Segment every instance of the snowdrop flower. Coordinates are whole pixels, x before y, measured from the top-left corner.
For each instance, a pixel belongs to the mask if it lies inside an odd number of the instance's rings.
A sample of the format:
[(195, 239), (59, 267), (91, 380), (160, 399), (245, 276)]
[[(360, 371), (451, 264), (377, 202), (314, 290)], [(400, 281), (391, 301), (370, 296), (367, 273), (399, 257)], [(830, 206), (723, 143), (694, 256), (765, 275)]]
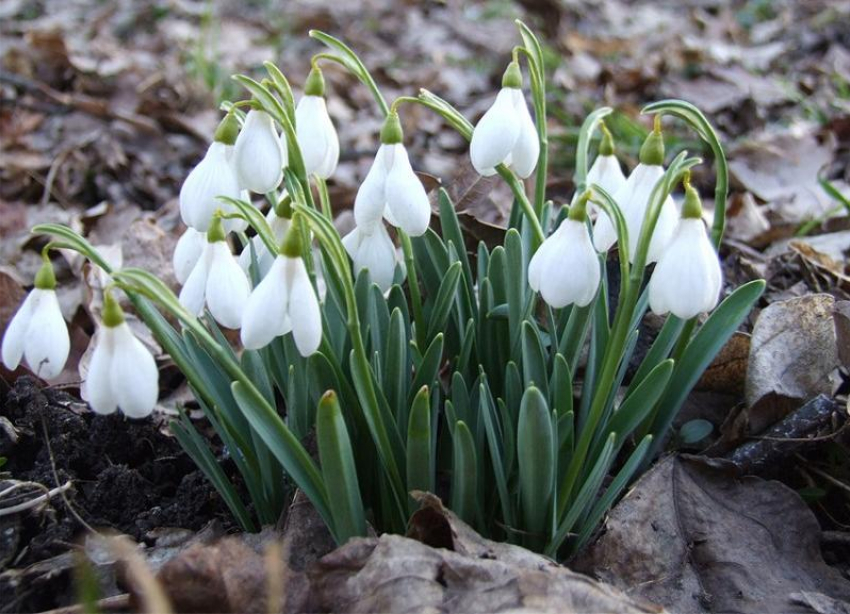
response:
[[(614, 142), (611, 134), (603, 122), (601, 126), (603, 137), (599, 150), (599, 154), (587, 174), (586, 181), (588, 188), (595, 183), (613, 197), (626, 184), (626, 178), (622, 171), (619, 161), (614, 152)], [(595, 208), (592, 203), (589, 203), (591, 213)]]
[(243, 308), (250, 292), (250, 287), (248, 279), (231, 252), (226, 240), (221, 218), (216, 217), (207, 235), (207, 242), (204, 246), (197, 262), (188, 277), (179, 295), (180, 302), (194, 315), (200, 316), (205, 304), (216, 321), (222, 326), (233, 329), (240, 327)]
[(216, 209), (228, 209), (217, 197), (222, 196), (239, 199), (241, 195), (239, 181), (235, 170), (230, 161), (230, 150), (235, 138), (238, 123), (234, 116), (228, 114), (221, 123), (216, 131), (214, 140), (203, 159), (191, 171), (181, 187), (179, 198), (180, 213), (184, 223), (200, 232), (207, 232)]
[[(634, 262), (641, 232), (646, 217), (649, 199), (653, 189), (664, 173), (663, 163), (664, 153), (664, 146), (659, 122), (656, 128), (647, 138), (641, 149), (640, 156), (640, 163), (631, 173), (625, 183), (613, 196), (623, 213), (629, 237), (629, 261)], [(663, 204), (652, 235), (647, 256), (647, 263), (656, 262), (670, 241), (677, 222), (677, 211), (672, 198), (668, 195)], [(599, 215), (594, 228), (594, 245), (598, 251), (603, 252), (611, 248), (617, 240), (617, 235), (611, 220), (607, 215)]]
[(92, 355), (85, 383), (85, 397), (94, 412), (101, 414), (112, 414), (119, 408), (130, 418), (142, 418), (150, 415), (157, 401), (159, 391), (158, 382), (158, 371), (154, 358), (148, 350), (135, 336), (126, 321), (118, 303), (108, 290), (104, 296), (103, 324), (99, 330), (96, 345)]
[(353, 262), (355, 275), (364, 269), (368, 269), (373, 283), (377, 284), (384, 293), (390, 289), (394, 278), (396, 263), (396, 251), (387, 231), (380, 220), (357, 225), (342, 241), (345, 248)]
[(41, 378), (52, 379), (61, 373), (68, 358), (70, 347), (69, 333), (61, 311), (55, 290), (56, 283), (53, 269), (46, 252), (42, 255), (44, 263), (35, 278), (34, 288), (28, 295), (7, 327), (2, 343), (2, 362), (8, 370), (15, 370), (23, 357), (31, 371)]
[[(274, 262), (276, 254), (270, 252), (260, 237), (257, 235), (252, 237), (250, 243), (244, 248), (239, 257), (239, 264), (246, 274), (250, 274), (250, 268), (252, 261), (252, 252), (255, 256), (259, 274), (261, 278), (265, 277)], [(265, 217), (277, 242), (281, 242), (285, 237), (291, 221), (287, 216), (279, 215), (273, 206)]]
[(355, 222), (359, 225), (365, 225), (377, 221), (383, 216), (393, 225), (403, 230), (410, 236), (420, 236), (427, 230), (430, 219), (431, 210), (425, 188), (411, 167), (407, 151), (402, 142), (403, 134), (397, 113), (392, 110), (381, 131), (381, 144), (374, 161), (356, 196), (354, 207)]
[(314, 174), (323, 179), (329, 178), (336, 169), (339, 159), (339, 139), (335, 128), (328, 114), (324, 93), (325, 88), (324, 79), (320, 69), (314, 65), (305, 84), (304, 95), (299, 102), (295, 111), (297, 139), (307, 174)]
[(709, 239), (702, 217), (702, 209), (698, 193), (685, 178), (686, 193), (681, 219), (678, 223), (670, 243), (656, 265), (649, 283), (649, 304), (652, 311), (657, 314), (671, 313), (682, 319), (689, 319), (701, 313), (710, 311), (717, 305), (722, 285), (722, 273), (718, 256)]
[(540, 293), (544, 300), (552, 307), (559, 308), (572, 304), (582, 307), (588, 305), (593, 299), (599, 287), (601, 275), (598, 256), (592, 244), (586, 222), (586, 206), (591, 193), (587, 191), (570, 210), (569, 215), (552, 235), (546, 239), (531, 259), (528, 270), (528, 281), (532, 289)]
[(474, 129), (470, 145), (471, 162), (479, 174), (486, 176), (494, 175), (498, 164), (510, 165), (521, 178), (528, 178), (536, 167), (539, 154), (539, 139), (534, 123), (531, 118), (522, 90), (522, 78), (518, 62), (514, 61), (510, 63), (503, 76), (502, 87), (494, 103), (478, 122)]
[(242, 187), (256, 193), (264, 194), (278, 187), (283, 178), (283, 169), (288, 163), (287, 153), (275, 128), (273, 118), (264, 111), (252, 109), (247, 113), (243, 127), (236, 139), (233, 154), (233, 164)]
[(277, 255), (268, 273), (252, 292), (245, 305), (241, 336), (243, 346), (247, 349), (260, 349), (277, 337), (291, 331), (297, 348), (302, 356), (309, 356), (318, 350), (322, 337), (322, 318), (318, 300), (301, 256), (302, 246), (300, 223), (296, 216), (281, 247), (281, 253)]

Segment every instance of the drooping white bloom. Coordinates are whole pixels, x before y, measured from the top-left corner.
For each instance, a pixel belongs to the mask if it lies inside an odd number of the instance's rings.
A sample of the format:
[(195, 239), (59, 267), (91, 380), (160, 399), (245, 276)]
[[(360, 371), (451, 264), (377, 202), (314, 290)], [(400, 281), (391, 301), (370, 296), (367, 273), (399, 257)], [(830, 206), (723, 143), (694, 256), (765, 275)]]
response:
[[(629, 255), (630, 263), (634, 261), (641, 230), (645, 219), (650, 196), (653, 189), (664, 173), (662, 166), (641, 164), (632, 171), (623, 187), (613, 197), (622, 210), (629, 235)], [(678, 217), (677, 210), (672, 197), (668, 196), (663, 203), (650, 243), (646, 263), (656, 262), (669, 243)], [(608, 215), (599, 215), (594, 228), (594, 246), (601, 252), (607, 251), (618, 240), (613, 225)]]
[(215, 210), (220, 209), (229, 212), (233, 210), (216, 198), (222, 196), (238, 199), (242, 196), (238, 178), (229, 158), (229, 145), (216, 141), (211, 144), (205, 156), (189, 174), (181, 187), (179, 198), (181, 217), (185, 224), (201, 232), (206, 232), (210, 226)]
[(683, 206), (683, 216), (676, 227), (671, 241), (656, 265), (649, 283), (649, 305), (654, 313), (661, 314), (669, 312), (682, 319), (688, 319), (713, 309), (717, 304), (722, 286), (722, 272), (718, 256), (710, 241), (701, 216), (702, 211), (698, 194), (685, 178), (686, 197)]
[(324, 179), (329, 178), (336, 169), (339, 158), (339, 141), (337, 133), (328, 113), (325, 99), (321, 96), (305, 95), (299, 102), (295, 110), (297, 140), (302, 154), (307, 174), (314, 174)]
[(361, 270), (368, 268), (372, 282), (376, 284), (385, 292), (391, 287), (394, 278), (396, 263), (396, 251), (387, 231), (379, 219), (370, 223), (359, 224), (348, 234), (342, 240), (344, 246), (353, 261), (355, 274), (359, 274)]
[(260, 349), (277, 337), (291, 331), (297, 348), (302, 356), (309, 356), (319, 348), (322, 336), (322, 322), (319, 304), (302, 258), (277, 255), (268, 273), (250, 295), (245, 306), (241, 335), (243, 346), (247, 349)]
[(207, 241), (205, 233), (199, 232), (191, 227), (187, 227), (186, 231), (182, 234), (175, 247), (173, 258), (173, 266), (176, 279), (183, 286), (200, 258), (203, 248)]
[(179, 295), (180, 301), (192, 314), (200, 316), (205, 304), (215, 320), (222, 326), (233, 329), (240, 328), (243, 308), (250, 292), (250, 285), (245, 273), (234, 257), (222, 234), (220, 238), (211, 242), (209, 237), (195, 266), (189, 275)]
[(389, 223), (403, 230), (410, 236), (421, 236), (427, 229), (430, 221), (431, 209), (424, 186), (412, 169), (406, 148), (400, 143), (382, 143), (368, 173), (359, 189), (355, 200), (354, 209), (355, 220), (358, 225), (369, 225), (384, 216)]
[(496, 173), (495, 166), (503, 163), (513, 168), (520, 177), (525, 178), (530, 176), (536, 166), (539, 155), (539, 141), (537, 131), (528, 109), (521, 87), (521, 77), (517, 64), (511, 63), (503, 79), (503, 86), (492, 105), (475, 126), (470, 145), (470, 155), (473, 166), (482, 176), (490, 176)]
[(45, 379), (53, 379), (61, 373), (68, 358), (70, 347), (69, 333), (61, 311), (55, 290), (36, 287), (28, 295), (7, 327), (2, 343), (2, 363), (10, 370), (16, 370), (23, 356), (28, 367), (38, 376)]
[[(663, 176), (664, 145), (659, 114), (656, 118), (655, 129), (650, 133), (641, 148), (640, 161), (623, 185), (613, 196), (624, 216), (629, 240), (629, 261), (634, 262), (652, 191)], [(668, 195), (662, 205), (650, 240), (646, 263), (656, 262), (670, 241), (678, 219), (678, 214), (672, 198)], [(601, 252), (607, 251), (617, 240), (616, 232), (612, 221), (607, 215), (599, 215), (594, 228), (594, 246)]]
[(546, 239), (531, 259), (528, 270), (528, 281), (532, 289), (539, 292), (545, 301), (552, 307), (559, 308), (572, 304), (583, 307), (592, 301), (598, 289), (601, 277), (598, 256), (592, 244), (586, 223), (576, 219), (566, 219), (552, 235)]
[(85, 382), (85, 398), (96, 413), (103, 414), (112, 414), (119, 408), (127, 416), (133, 418), (142, 418), (150, 415), (157, 401), (159, 391), (158, 382), (158, 371), (154, 358), (148, 350), (135, 336), (125, 320), (114, 326), (110, 326), (105, 323), (98, 331), (97, 344), (94, 349)]
[[(250, 266), (252, 262), (252, 251), (256, 254), (256, 258), (259, 274), (261, 278), (266, 276), (274, 261), (276, 255), (269, 251), (259, 235), (258, 235), (251, 238), (250, 243), (244, 248), (239, 257), (239, 264), (246, 273), (250, 273)], [(273, 208), (266, 214), (266, 219), (271, 229), (277, 243), (281, 242), (290, 226), (290, 219), (283, 217), (277, 215)]]
[(283, 169), (288, 163), (287, 153), (275, 128), (273, 119), (266, 111), (250, 110), (246, 116), (244, 124), (236, 140), (233, 153), (233, 164), (242, 187), (256, 193), (264, 194), (276, 188), (281, 183), (283, 176)]

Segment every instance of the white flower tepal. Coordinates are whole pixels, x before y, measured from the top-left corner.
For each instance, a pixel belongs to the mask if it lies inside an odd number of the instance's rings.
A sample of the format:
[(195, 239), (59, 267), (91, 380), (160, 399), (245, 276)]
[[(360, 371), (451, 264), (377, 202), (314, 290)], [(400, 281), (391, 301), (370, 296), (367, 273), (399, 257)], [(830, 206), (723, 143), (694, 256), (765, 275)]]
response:
[(239, 200), (242, 194), (236, 173), (230, 162), (228, 154), (229, 145), (216, 141), (211, 144), (204, 158), (188, 175), (181, 188), (179, 197), (180, 211), (184, 223), (200, 232), (206, 232), (210, 225), (216, 209), (226, 210), (227, 206), (217, 199), (220, 195)]
[(682, 319), (689, 319), (701, 313), (710, 311), (717, 305), (722, 287), (722, 273), (718, 256), (709, 239), (704, 222), (701, 218), (701, 208), (696, 190), (687, 185), (683, 215), (676, 228), (672, 239), (656, 266), (649, 283), (649, 304), (652, 311), (657, 314), (671, 313)]
[(372, 282), (378, 285), (383, 292), (387, 291), (391, 286), (394, 279), (396, 263), (396, 253), (395, 248), (383, 224), (378, 220), (358, 226), (343, 238), (342, 242), (353, 262), (355, 275), (364, 269), (369, 270)]
[(536, 167), (539, 155), (539, 138), (521, 89), (522, 82), (518, 64), (512, 61), (503, 78), (503, 86), (492, 105), (475, 126), (470, 145), (470, 155), (473, 166), (482, 176), (490, 176), (496, 173), (495, 167), (500, 164), (511, 166), (521, 178), (528, 178)]
[(176, 279), (181, 285), (185, 283), (198, 261), (206, 243), (206, 234), (198, 231), (189, 226), (177, 242), (173, 256), (173, 266)]
[(552, 307), (561, 308), (571, 304), (583, 307), (589, 304), (597, 293), (601, 277), (599, 258), (591, 241), (585, 219), (586, 198), (584, 196), (573, 208), (568, 219), (564, 220), (556, 231), (544, 242), (531, 259), (528, 271), (528, 281), (532, 289), (539, 292), (545, 301)]
[(2, 359), (6, 369), (15, 370), (23, 357), (28, 367), (38, 376), (45, 379), (53, 379), (61, 373), (68, 358), (70, 347), (69, 333), (59, 305), (55, 290), (36, 286), (26, 298), (7, 327), (2, 344)]
[(264, 194), (278, 187), (283, 179), (283, 168), (287, 166), (288, 160), (287, 153), (275, 128), (273, 118), (264, 111), (251, 109), (246, 116), (244, 124), (235, 142), (233, 154), (233, 162), (241, 187), (256, 193)]
[(314, 66), (309, 75), (305, 84), (305, 94), (299, 102), (295, 111), (297, 139), (307, 174), (314, 174), (323, 179), (329, 178), (335, 171), (339, 158), (339, 141), (337, 133), (328, 113), (324, 93), (324, 80), (318, 66)]
[(237, 330), (241, 324), (242, 312), (250, 291), (250, 285), (245, 273), (233, 255), (225, 239), (220, 220), (217, 219), (207, 237), (207, 241), (197, 262), (180, 293), (179, 300), (193, 315), (200, 316), (206, 305), (215, 320), (222, 326)]
[[(241, 267), (246, 273), (250, 273), (252, 258), (256, 258), (259, 276), (264, 278), (275, 260), (276, 254), (269, 251), (262, 239), (259, 235), (255, 235), (243, 249), (238, 260)], [(280, 243), (284, 238), (290, 226), (290, 219), (277, 214), (273, 207), (265, 216), (276, 242)]]
[(103, 323), (98, 332), (97, 343), (93, 352), (85, 383), (85, 398), (97, 414), (112, 414), (119, 408), (126, 415), (132, 418), (142, 418), (151, 414), (159, 394), (158, 371), (154, 358), (148, 350), (135, 336), (126, 322), (116, 301), (107, 293), (105, 297)]

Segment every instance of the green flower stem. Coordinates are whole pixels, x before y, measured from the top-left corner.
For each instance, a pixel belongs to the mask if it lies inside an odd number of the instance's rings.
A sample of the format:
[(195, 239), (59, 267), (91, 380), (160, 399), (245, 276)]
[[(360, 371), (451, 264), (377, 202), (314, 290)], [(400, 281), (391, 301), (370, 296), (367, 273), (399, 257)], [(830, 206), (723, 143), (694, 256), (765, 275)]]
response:
[(534, 210), (538, 217), (542, 215), (545, 198), (546, 184), (548, 169), (548, 134), (545, 85), (545, 77), (542, 66), (538, 66), (534, 54), (524, 47), (520, 47), (516, 49), (524, 54), (528, 60), (536, 127), (539, 141), (540, 150), (536, 172)]
[(527, 220), (531, 225), (533, 242), (531, 246), (531, 254), (535, 253), (538, 247), (542, 244), (546, 237), (534, 208), (526, 195), (522, 182), (509, 168), (502, 164), (496, 167), (498, 173), (510, 187)]
[(318, 190), (321, 209), (322, 213), (330, 220), (333, 220), (333, 214), (330, 202), (326, 180), (318, 176), (314, 175), (315, 180)]
[(420, 352), (424, 352), (427, 348), (427, 328), (424, 315), (422, 308), (422, 302), (412, 244), (410, 238), (405, 231), (399, 228), (397, 231), (401, 242), (408, 279), (408, 284), (416, 329), (416, 342)]

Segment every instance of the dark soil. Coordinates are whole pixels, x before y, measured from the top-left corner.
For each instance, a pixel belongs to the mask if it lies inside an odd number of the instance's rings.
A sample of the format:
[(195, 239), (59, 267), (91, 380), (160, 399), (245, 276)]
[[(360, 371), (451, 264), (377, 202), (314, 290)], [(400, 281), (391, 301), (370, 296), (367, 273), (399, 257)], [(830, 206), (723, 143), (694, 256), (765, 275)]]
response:
[[(0, 442), (0, 455), (7, 457), (3, 471), (9, 479), (36, 482), (52, 489), (71, 479), (72, 486), (65, 494), (76, 513), (92, 527), (115, 529), (141, 542), (150, 541), (151, 530), (162, 527), (176, 527), (197, 530), (214, 518), (221, 518), (226, 525), (230, 516), (216, 492), (181, 449), (176, 439), (164, 433), (154, 420), (129, 420), (119, 413), (104, 417), (91, 413), (68, 394), (48, 388), (40, 389), (34, 379), (24, 376), (18, 380), (0, 409), (0, 416), (9, 420), (18, 432), (18, 441), (13, 445), (7, 438)], [(12, 568), (21, 569), (68, 551), (69, 545), (79, 542), (86, 529), (68, 509), (61, 496), (54, 496), (48, 508), (19, 514), (17, 548), (0, 558), (0, 573)], [(7, 581), (11, 574), (3, 573), (0, 577), (0, 612), (47, 609), (63, 604), (61, 596), (40, 591), (33, 595), (16, 594), (27, 587), (10, 590)], [(51, 445), (45, 445), (45, 431)]]

